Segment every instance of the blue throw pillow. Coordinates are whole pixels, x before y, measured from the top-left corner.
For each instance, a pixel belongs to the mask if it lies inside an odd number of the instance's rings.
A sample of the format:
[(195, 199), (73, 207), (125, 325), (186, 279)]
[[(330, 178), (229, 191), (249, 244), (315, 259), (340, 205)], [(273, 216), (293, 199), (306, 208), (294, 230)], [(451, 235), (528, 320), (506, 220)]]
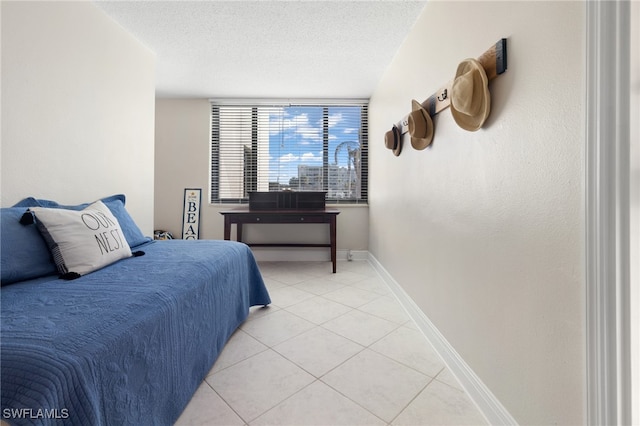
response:
[(107, 206), (118, 221), (119, 222), (126, 240), (132, 249), (153, 240), (151, 238), (144, 235), (126, 209), (123, 200), (118, 199), (108, 200), (102, 199), (103, 203)]
[(35, 226), (24, 226), (19, 222), (26, 209), (24, 207), (0, 208), (0, 255), (1, 259), (0, 268), (0, 282), (2, 286), (20, 281), (56, 274), (57, 269), (46, 243)]
[[(126, 199), (124, 194), (118, 194), (100, 199), (109, 209), (119, 222), (126, 240), (129, 245), (132, 249), (153, 240), (149, 237), (145, 237), (133, 219), (125, 208)], [(27, 207), (35, 207), (58, 208), (73, 210), (83, 210), (92, 203), (84, 203), (76, 205), (63, 205), (51, 200), (37, 199), (33, 197), (27, 197), (14, 206)]]
[[(33, 197), (27, 197), (14, 205), (13, 207), (34, 207), (59, 208), (73, 210), (82, 210), (87, 207), (95, 201), (74, 205), (64, 205), (52, 200), (41, 199), (37, 199)], [(100, 199), (104, 203), (119, 200), (124, 205), (126, 201), (126, 198), (124, 194), (117, 194)]]

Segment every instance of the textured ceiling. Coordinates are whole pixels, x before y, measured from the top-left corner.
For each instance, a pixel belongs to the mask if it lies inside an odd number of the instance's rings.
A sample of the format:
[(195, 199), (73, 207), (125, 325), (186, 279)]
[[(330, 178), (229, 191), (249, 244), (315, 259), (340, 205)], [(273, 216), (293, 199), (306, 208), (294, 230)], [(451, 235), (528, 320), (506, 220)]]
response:
[(390, 62), (422, 10), (427, 1), (246, 1), (95, 1), (98, 6), (157, 55), (156, 79), (157, 97), (284, 98), (369, 98)]

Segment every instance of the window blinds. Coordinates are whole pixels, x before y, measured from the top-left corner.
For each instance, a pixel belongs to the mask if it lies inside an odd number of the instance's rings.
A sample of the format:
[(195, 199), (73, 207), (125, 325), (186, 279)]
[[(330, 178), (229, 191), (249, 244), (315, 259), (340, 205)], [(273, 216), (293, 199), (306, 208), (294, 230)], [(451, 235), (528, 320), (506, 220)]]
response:
[(292, 104), (244, 104), (211, 102), (211, 203), (246, 203), (249, 191), (327, 191), (327, 201), (334, 202), (360, 203), (367, 201), (367, 127), (367, 106), (366, 102), (332, 104), (324, 103), (296, 105)]

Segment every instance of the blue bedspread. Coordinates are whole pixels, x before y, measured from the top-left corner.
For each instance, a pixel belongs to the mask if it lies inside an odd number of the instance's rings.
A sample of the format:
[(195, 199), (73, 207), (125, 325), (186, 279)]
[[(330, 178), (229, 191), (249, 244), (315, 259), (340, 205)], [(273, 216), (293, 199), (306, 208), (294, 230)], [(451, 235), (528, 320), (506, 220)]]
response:
[(153, 242), (141, 248), (147, 255), (123, 260), (73, 281), (66, 281), (50, 277), (13, 284), (1, 288), (1, 416), (11, 424), (134, 425), (163, 425), (175, 422), (212, 365), (230, 336), (247, 317), (250, 305), (269, 305), (270, 299), (251, 251), (244, 244), (227, 241), (200, 240), (196, 241), (171, 240)]

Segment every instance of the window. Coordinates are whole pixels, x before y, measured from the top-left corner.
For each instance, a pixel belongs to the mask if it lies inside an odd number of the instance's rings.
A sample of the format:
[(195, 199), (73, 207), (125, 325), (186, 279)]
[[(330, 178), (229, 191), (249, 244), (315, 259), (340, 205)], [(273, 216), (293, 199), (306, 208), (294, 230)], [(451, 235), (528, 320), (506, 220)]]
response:
[(364, 102), (326, 104), (280, 105), (275, 103), (254, 105), (212, 102), (211, 119), (211, 203), (239, 203), (247, 202), (249, 191), (325, 191), (329, 202), (365, 203), (367, 199), (367, 106)]

